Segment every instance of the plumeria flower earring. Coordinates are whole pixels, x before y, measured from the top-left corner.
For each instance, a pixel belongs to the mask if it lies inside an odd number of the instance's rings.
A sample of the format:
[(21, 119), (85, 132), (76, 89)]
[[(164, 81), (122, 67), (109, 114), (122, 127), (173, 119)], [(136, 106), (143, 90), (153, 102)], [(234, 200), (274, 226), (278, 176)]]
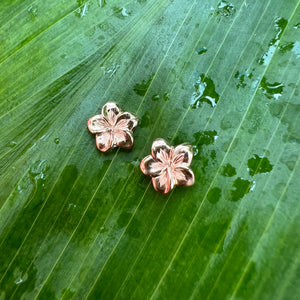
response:
[(172, 190), (176, 185), (183, 186), (190, 186), (194, 184), (194, 176), (193, 172), (189, 167), (193, 157), (193, 149), (191, 145), (187, 144), (181, 144), (175, 147), (168, 145), (164, 139), (159, 138), (153, 142), (151, 150), (151, 155), (146, 156), (141, 162), (140, 167), (143, 173), (152, 177), (152, 182), (155, 190), (163, 194), (165, 194)]
[(138, 123), (138, 119), (135, 115), (128, 112), (123, 112), (117, 104), (113, 102), (108, 102), (102, 108), (101, 115), (96, 115), (92, 117), (87, 121), (87, 125), (89, 130), (92, 134), (96, 134), (96, 146), (100, 151), (105, 152), (112, 148), (118, 147), (126, 149), (132, 148), (133, 144), (133, 131)]

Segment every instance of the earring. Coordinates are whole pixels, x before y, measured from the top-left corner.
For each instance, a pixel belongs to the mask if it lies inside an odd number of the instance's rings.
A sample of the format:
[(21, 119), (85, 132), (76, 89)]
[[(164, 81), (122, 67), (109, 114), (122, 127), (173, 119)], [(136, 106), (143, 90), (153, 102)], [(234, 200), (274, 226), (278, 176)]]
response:
[(176, 185), (181, 186), (189, 186), (193, 185), (195, 180), (193, 171), (189, 167), (192, 161), (193, 155), (193, 149), (191, 145), (187, 144), (181, 144), (175, 147), (171, 146), (163, 139), (159, 138), (154, 141), (151, 148), (151, 155), (146, 156), (140, 163), (140, 168), (143, 173), (152, 177), (152, 182), (155, 189), (160, 193), (165, 194), (172, 190)]
[(132, 148), (133, 144), (133, 132), (134, 128), (138, 125), (138, 117), (128, 112), (123, 112), (117, 104), (113, 102), (108, 102), (102, 108), (101, 115), (96, 115), (92, 117), (87, 121), (87, 125), (89, 130), (92, 134), (96, 134), (96, 146), (100, 151), (105, 152), (110, 149), (117, 147), (128, 149)]

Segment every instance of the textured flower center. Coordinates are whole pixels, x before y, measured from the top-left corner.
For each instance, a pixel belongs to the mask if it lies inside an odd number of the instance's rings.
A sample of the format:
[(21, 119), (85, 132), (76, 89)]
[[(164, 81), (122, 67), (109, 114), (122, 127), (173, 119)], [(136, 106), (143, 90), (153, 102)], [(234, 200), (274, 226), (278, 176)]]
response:
[(170, 177), (174, 178), (176, 171), (176, 166), (173, 161), (174, 160), (170, 160), (168, 161), (167, 161), (165, 166), (166, 170), (169, 174)]
[(117, 128), (118, 130), (118, 126), (116, 124), (112, 123), (110, 123), (107, 128), (109, 132), (115, 132), (116, 130)]

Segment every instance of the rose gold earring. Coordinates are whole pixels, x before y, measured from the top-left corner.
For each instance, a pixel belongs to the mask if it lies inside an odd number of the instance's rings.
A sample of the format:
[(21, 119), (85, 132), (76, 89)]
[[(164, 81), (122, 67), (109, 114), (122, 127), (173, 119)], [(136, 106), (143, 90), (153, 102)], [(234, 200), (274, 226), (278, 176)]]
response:
[(153, 142), (151, 150), (151, 155), (146, 156), (141, 162), (140, 165), (141, 170), (144, 174), (152, 177), (152, 182), (155, 189), (160, 193), (165, 194), (172, 190), (176, 185), (181, 186), (189, 186), (193, 185), (195, 180), (193, 171), (189, 167), (192, 161), (193, 155), (193, 149), (191, 145), (187, 144), (181, 144), (175, 147), (171, 146), (163, 139), (159, 138)]
[(102, 108), (101, 115), (96, 115), (92, 117), (87, 121), (87, 125), (89, 130), (92, 134), (96, 134), (96, 146), (100, 151), (105, 152), (112, 148), (118, 147), (126, 149), (129, 149), (133, 147), (133, 131), (138, 124), (138, 119), (135, 115), (128, 112), (123, 112), (117, 104), (113, 102), (108, 102)]

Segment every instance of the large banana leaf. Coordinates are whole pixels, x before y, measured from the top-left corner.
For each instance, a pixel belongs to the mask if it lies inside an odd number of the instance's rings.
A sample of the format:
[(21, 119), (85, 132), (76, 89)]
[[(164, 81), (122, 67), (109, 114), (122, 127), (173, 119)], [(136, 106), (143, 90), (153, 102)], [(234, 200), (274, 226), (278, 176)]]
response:
[[(0, 299), (260, 299), (300, 299), (300, 121), (299, 78), (300, 56), (300, 9), (298, 0), (86, 0), (1, 0), (0, 7), (0, 121), (1, 126), (0, 153), (1, 186), (0, 199)], [(160, 136), (175, 145), (186, 141), (194, 145), (194, 159), (192, 165), (196, 179), (195, 186), (188, 188), (179, 187), (167, 195), (159, 195), (152, 187), (150, 178), (143, 175), (139, 168), (140, 160), (150, 153), (152, 141)], [(130, 151), (117, 150), (104, 154), (95, 149), (95, 138), (86, 128), (86, 119), (97, 114), (106, 101), (116, 101), (123, 109), (137, 114), (141, 121), (135, 133), (135, 147)]]

